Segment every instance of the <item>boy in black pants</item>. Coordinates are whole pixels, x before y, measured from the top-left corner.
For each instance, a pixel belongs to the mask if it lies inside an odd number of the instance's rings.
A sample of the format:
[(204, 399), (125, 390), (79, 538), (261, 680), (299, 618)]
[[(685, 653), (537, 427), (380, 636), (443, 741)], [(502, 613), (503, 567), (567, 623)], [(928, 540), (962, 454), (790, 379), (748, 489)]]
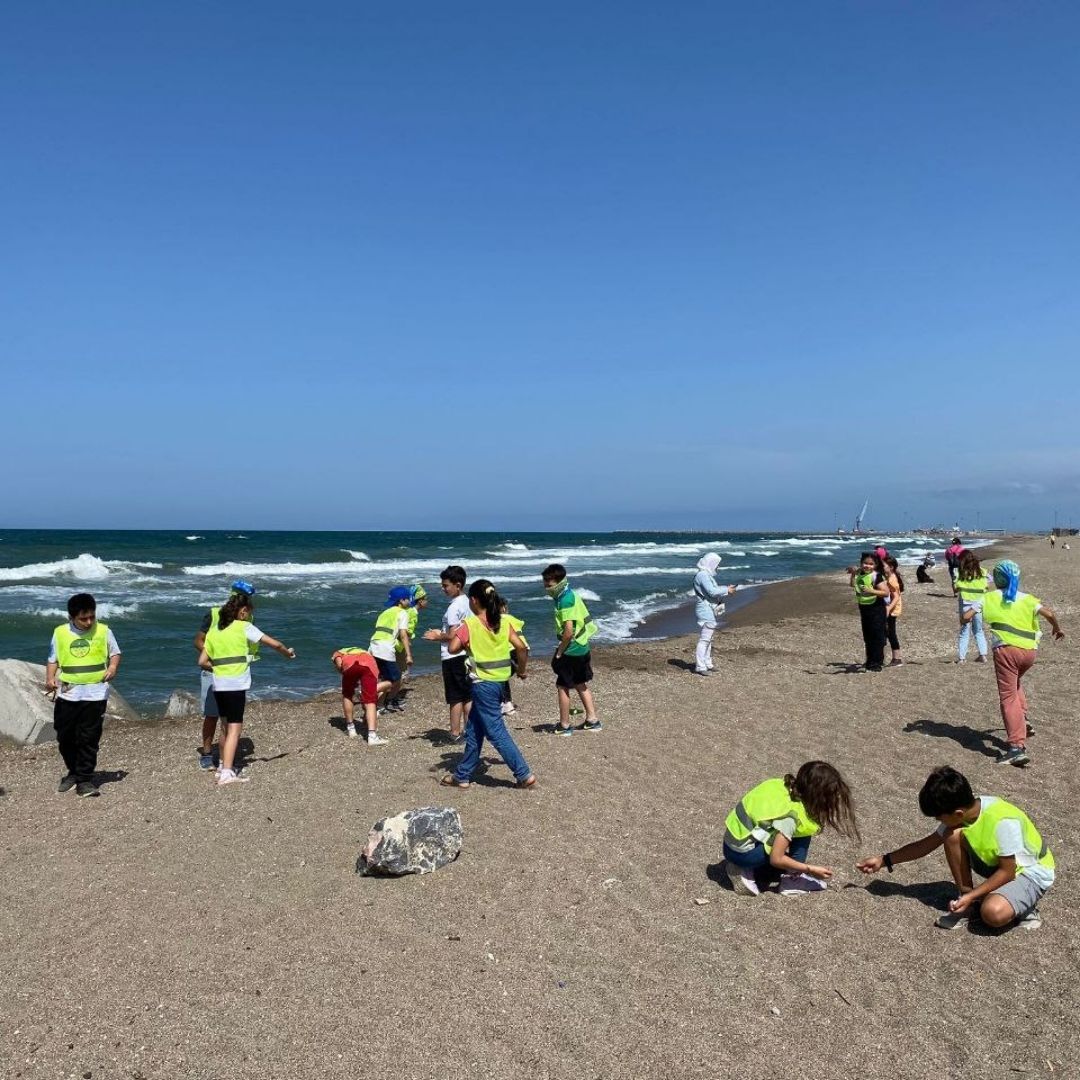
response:
[(84, 593), (70, 597), (67, 606), (70, 621), (54, 629), (46, 669), (46, 691), (55, 694), (54, 723), (60, 752), (67, 770), (60, 782), (58, 791), (65, 792), (75, 787), (79, 797), (97, 796), (99, 791), (94, 781), (98, 751), (105, 715), (110, 682), (114, 678), (120, 662), (120, 650), (112, 633), (107, 626), (96, 621), (96, 601), (92, 595)]

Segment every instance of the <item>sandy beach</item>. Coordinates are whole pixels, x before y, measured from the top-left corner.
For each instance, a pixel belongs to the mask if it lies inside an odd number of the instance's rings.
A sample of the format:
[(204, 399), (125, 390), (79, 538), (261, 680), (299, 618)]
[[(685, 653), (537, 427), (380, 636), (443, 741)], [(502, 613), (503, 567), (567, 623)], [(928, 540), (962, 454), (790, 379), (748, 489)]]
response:
[[(704, 680), (690, 674), (691, 638), (597, 649), (595, 690), (605, 732), (553, 739), (554, 681), (544, 657), (535, 657), (527, 682), (514, 684), (512, 730), (540, 783), (520, 792), (497, 761), (469, 791), (442, 790), (435, 782), (460, 752), (447, 744), (440, 681), (416, 679), (405, 713), (379, 726), (392, 743), (376, 750), (342, 735), (336, 691), (307, 704), (256, 703), (248, 711), (252, 783), (218, 791), (196, 765), (197, 721), (108, 728), (102, 743), (103, 797), (84, 801), (54, 793), (61, 769), (55, 746), (0, 747), (0, 1076), (97, 1080), (512, 1077), (547, 1078), (734, 1077), (900, 1078), (1074, 1076), (1080, 1054), (1077, 838), (1075, 661), (1080, 589), (1076, 556), (1033, 539), (1005, 541), (993, 550), (1021, 561), (1024, 587), (1055, 607), (1068, 637), (1058, 644), (1046, 637), (1028, 683), (1036, 732), (1026, 770), (992, 764), (1003, 735), (991, 665), (955, 665), (956, 607), (942, 566), (932, 586), (908, 581), (901, 630), (906, 666), (874, 674), (847, 671), (863, 655), (857, 613), (844, 573), (775, 585), (736, 614), (716, 641), (717, 674)], [(941, 932), (932, 923), (953, 893), (941, 855), (865, 880), (853, 861), (931, 831), (915, 800), (927, 772), (941, 763), (961, 769), (978, 792), (1005, 796), (1031, 813), (1057, 857), (1059, 879), (1042, 904), (1044, 927), (1036, 933)], [(718, 873), (724, 816), (747, 788), (815, 757), (833, 762), (853, 786), (863, 839), (858, 846), (828, 833), (815, 842), (814, 860), (836, 868), (832, 886), (823, 896), (737, 898)], [(457, 862), (426, 877), (379, 881), (356, 876), (355, 860), (374, 821), (409, 807), (442, 804), (461, 809), (466, 843)]]

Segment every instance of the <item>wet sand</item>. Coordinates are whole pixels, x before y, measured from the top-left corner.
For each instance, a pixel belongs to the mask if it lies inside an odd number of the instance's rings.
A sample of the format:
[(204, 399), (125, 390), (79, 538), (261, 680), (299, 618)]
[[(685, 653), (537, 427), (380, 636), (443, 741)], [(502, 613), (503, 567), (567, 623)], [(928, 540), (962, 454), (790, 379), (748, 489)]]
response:
[[(1080, 633), (1080, 577), (1074, 557), (1035, 540), (1003, 544), (1022, 561), (1025, 588), (1056, 607), (1069, 638), (1044, 642), (1031, 677), (1033, 766), (1022, 770), (991, 763), (1002, 733), (991, 666), (953, 664), (956, 610), (942, 569), (934, 586), (908, 585), (901, 628), (907, 665), (874, 675), (847, 671), (862, 655), (857, 615), (844, 575), (773, 585), (717, 637), (717, 674), (704, 680), (691, 675), (692, 637), (597, 649), (595, 689), (606, 731), (556, 740), (547, 733), (556, 708), (551, 673), (539, 656), (526, 683), (515, 683), (514, 734), (540, 781), (533, 791), (514, 790), (508, 770), (494, 760), (470, 791), (446, 791), (435, 780), (459, 755), (441, 737), (446, 713), (437, 679), (418, 679), (406, 713), (381, 725), (392, 744), (376, 749), (343, 737), (334, 694), (310, 703), (252, 705), (245, 731), (254, 743), (251, 783), (217, 791), (195, 764), (198, 721), (108, 729), (99, 765), (114, 774), (96, 801), (54, 794), (60, 770), (55, 747), (0, 748), (0, 1003), (0, 1073), (5, 1077), (182, 1078), (493, 1077), (814, 1077), (1069, 1076), (1079, 1058), (1076, 838), (1074, 633)], [(931, 925), (951, 894), (941, 856), (864, 880), (853, 860), (931, 831), (915, 800), (929, 769), (945, 762), (965, 771), (977, 791), (1009, 797), (1031, 813), (1057, 855), (1059, 878), (1043, 903), (1044, 929), (1035, 933), (942, 932)], [(825, 834), (812, 850), (837, 873), (823, 896), (737, 898), (718, 879), (724, 815), (750, 785), (814, 757), (829, 759), (845, 773), (857, 797), (862, 844)], [(466, 843), (458, 862), (422, 879), (372, 880), (353, 873), (368, 827), (385, 814), (432, 803), (460, 807)]]

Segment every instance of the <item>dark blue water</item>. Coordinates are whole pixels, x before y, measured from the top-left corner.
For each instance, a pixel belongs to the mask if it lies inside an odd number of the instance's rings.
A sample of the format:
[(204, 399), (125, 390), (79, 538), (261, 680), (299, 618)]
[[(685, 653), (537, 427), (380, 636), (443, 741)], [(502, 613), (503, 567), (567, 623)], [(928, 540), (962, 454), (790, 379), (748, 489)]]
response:
[[(722, 554), (721, 582), (766, 582), (839, 568), (854, 559), (870, 538), (782, 534), (553, 534), (252, 532), (50, 531), (12, 530), (0, 533), (0, 655), (44, 663), (52, 627), (66, 618), (65, 603), (72, 592), (89, 591), (97, 597), (99, 617), (112, 627), (125, 654), (116, 686), (131, 702), (148, 707), (162, 704), (174, 688), (193, 688), (198, 677), (192, 640), (206, 607), (223, 602), (232, 579), (243, 576), (258, 588), (255, 622), (264, 631), (297, 648), (297, 660), (289, 664), (271, 653), (255, 669), (255, 691), (258, 696), (305, 697), (335, 685), (328, 654), (344, 644), (365, 646), (390, 586), (423, 583), (432, 604), (421, 616), (420, 630), (439, 625), (444, 602), (438, 584), (440, 571), (451, 562), (465, 566), (471, 579), (488, 576), (509, 600), (511, 610), (526, 621), (526, 632), (535, 651), (548, 650), (554, 639), (551, 603), (543, 593), (540, 572), (551, 561), (563, 562), (599, 622), (598, 643), (625, 641), (648, 615), (687, 603), (698, 557), (711, 550)], [(908, 537), (881, 537), (902, 561), (916, 562), (926, 550), (940, 551), (940, 543)], [(438, 645), (416, 642), (417, 670), (434, 670), (438, 664)]]

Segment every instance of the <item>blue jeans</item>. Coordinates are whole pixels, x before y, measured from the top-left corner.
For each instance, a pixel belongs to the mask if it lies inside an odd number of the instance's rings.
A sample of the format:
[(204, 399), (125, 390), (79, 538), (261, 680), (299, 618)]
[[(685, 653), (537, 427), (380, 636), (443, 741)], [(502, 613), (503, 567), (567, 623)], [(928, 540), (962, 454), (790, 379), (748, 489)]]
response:
[[(970, 639), (973, 631), (980, 656), (986, 656), (988, 652), (981, 606), (975, 608), (976, 614), (970, 622), (962, 623), (958, 640), (958, 656), (961, 660), (966, 659)], [(960, 603), (960, 611), (961, 617), (974, 606)]]
[[(762, 843), (758, 842), (749, 851), (741, 852), (731, 850), (725, 842), (723, 846), (723, 853), (725, 860), (741, 868), (752, 869), (770, 864), (769, 855)], [(810, 837), (793, 838), (788, 847), (786, 855), (797, 861), (806, 862), (811, 840)]]
[(454, 773), (455, 780), (460, 783), (467, 783), (479, 765), (482, 745), (485, 737), (489, 740), (519, 782), (529, 777), (531, 770), (506, 727), (505, 721), (501, 711), (502, 691), (501, 682), (478, 680), (472, 684), (472, 705), (465, 728), (466, 742), (464, 754)]

